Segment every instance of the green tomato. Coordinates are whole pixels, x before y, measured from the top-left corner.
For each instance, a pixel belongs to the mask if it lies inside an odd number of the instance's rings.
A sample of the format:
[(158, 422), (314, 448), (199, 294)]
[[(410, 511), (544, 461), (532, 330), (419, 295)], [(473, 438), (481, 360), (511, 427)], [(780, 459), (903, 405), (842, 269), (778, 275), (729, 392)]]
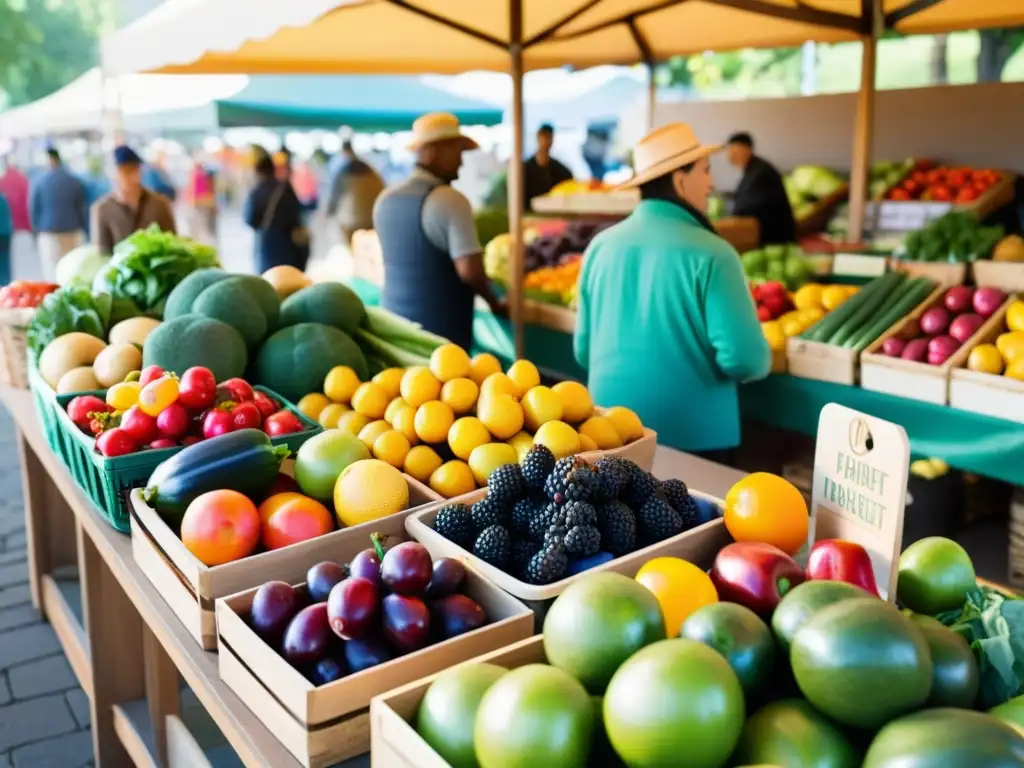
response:
[(941, 537), (929, 537), (913, 543), (900, 555), (897, 594), (899, 602), (913, 612), (934, 615), (961, 607), (964, 603), (968, 592), (978, 587), (972, 561), (964, 549), (954, 541)]
[(476, 715), (483, 696), (495, 682), (507, 673), (506, 669), (494, 665), (482, 663), (458, 667), (441, 675), (431, 684), (420, 705), (417, 716), (416, 727), (419, 734), (445, 761), (455, 768), (473, 768), (477, 765), (474, 749), (474, 728)]

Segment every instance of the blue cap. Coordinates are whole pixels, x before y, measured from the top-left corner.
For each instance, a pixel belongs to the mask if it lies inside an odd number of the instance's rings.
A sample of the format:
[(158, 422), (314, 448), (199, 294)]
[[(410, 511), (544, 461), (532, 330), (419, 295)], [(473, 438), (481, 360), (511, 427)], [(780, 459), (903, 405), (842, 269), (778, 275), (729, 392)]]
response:
[(121, 145), (114, 149), (114, 162), (116, 166), (131, 165), (141, 165), (143, 162), (139, 155), (131, 148), (125, 145)]

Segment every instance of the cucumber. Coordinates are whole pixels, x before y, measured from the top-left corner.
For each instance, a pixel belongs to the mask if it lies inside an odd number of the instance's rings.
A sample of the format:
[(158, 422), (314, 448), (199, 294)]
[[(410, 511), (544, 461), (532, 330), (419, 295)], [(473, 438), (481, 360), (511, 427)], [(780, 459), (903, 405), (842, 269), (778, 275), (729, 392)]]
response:
[(187, 447), (158, 465), (151, 475), (143, 492), (143, 498), (156, 509), (175, 530), (179, 529), (181, 519), (190, 503), (205, 492), (224, 489), (238, 491), (257, 501), (268, 491), (276, 478), (282, 462), (291, 453), (286, 446), (274, 446), (269, 436), (257, 429), (244, 429), (202, 441)]
[(934, 282), (925, 278), (918, 278), (904, 296), (889, 309), (884, 312), (857, 338), (852, 348), (860, 352), (865, 349), (898, 320), (919, 305), (934, 289)]
[(905, 276), (901, 273), (890, 273), (881, 278), (884, 282), (880, 284), (875, 292), (851, 315), (828, 341), (829, 344), (840, 346), (866, 324), (870, 319), (883, 305), (886, 300), (890, 298), (896, 288), (905, 281)]
[(853, 348), (854, 345), (876, 321), (881, 314), (889, 314), (889, 309), (893, 306), (901, 301), (906, 294), (913, 290), (916, 283), (916, 279), (908, 279), (894, 289), (887, 298), (885, 305), (881, 306), (876, 314), (866, 320), (867, 321), (858, 328), (854, 330), (841, 346), (845, 348)]
[(827, 315), (803, 334), (802, 338), (813, 341), (825, 342), (854, 311), (877, 289), (880, 277), (868, 283), (859, 291), (848, 299), (836, 309)]

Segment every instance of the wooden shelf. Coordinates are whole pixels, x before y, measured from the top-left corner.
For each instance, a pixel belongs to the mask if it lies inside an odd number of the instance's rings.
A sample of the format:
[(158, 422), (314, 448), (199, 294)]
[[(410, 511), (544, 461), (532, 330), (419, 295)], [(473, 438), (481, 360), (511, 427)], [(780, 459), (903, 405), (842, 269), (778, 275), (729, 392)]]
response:
[(114, 706), (114, 728), (121, 743), (137, 768), (160, 768), (160, 764), (156, 757), (156, 748), (152, 736), (152, 730), (147, 700), (141, 699)]
[(81, 586), (74, 569), (60, 569), (50, 574), (44, 575), (41, 580), (43, 610), (53, 629), (82, 688), (88, 697), (92, 697), (93, 684), (91, 671), (89, 642), (85, 631), (82, 607)]

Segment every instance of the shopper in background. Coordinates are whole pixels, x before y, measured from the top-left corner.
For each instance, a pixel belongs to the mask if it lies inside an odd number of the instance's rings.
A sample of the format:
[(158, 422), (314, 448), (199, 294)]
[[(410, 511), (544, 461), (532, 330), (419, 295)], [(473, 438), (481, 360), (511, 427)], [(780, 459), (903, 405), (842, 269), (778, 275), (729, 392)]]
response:
[(359, 229), (372, 229), (374, 204), (385, 187), (383, 179), (372, 166), (357, 156), (350, 141), (345, 140), (342, 145), (339, 155), (340, 160), (333, 168), (333, 175), (330, 180), (329, 195), (326, 202), (326, 214), (332, 217), (337, 214), (344, 244), (350, 248), (353, 234)]
[(13, 219), (11, 209), (5, 196), (0, 192), (0, 287), (11, 282), (12, 267), (11, 258), (11, 243), (14, 230)]
[[(109, 178), (105, 175), (103, 160), (101, 156), (90, 156), (86, 161), (86, 171), (82, 178), (86, 188), (87, 204), (90, 211), (94, 204), (111, 192), (112, 188)], [(86, 220), (86, 237), (91, 240), (91, 231), (92, 221), (90, 215)]]
[(132, 148), (122, 145), (114, 149), (115, 180), (113, 192), (105, 196), (93, 205), (91, 211), (91, 240), (102, 253), (111, 254), (117, 244), (137, 231), (155, 224), (163, 231), (177, 232), (172, 204), (165, 196), (144, 186), (142, 180), (142, 160)]
[(558, 184), (573, 179), (572, 172), (562, 163), (555, 159), (550, 154), (554, 139), (554, 128), (549, 124), (542, 124), (536, 133), (537, 150), (533, 157), (526, 161), (524, 168), (524, 206), (527, 211), (532, 210), (532, 199), (548, 194)]
[(598, 235), (587, 249), (578, 286), (578, 311), (574, 345), (576, 360), (589, 371), (589, 385), (595, 402), (628, 406), (671, 447), (727, 462), (729, 451), (741, 443), (737, 383), (768, 375), (772, 356), (763, 336), (736, 251), (717, 234), (705, 214), (712, 183), (708, 158), (721, 147), (701, 145), (688, 124), (674, 123), (659, 128), (641, 140), (634, 151), (635, 177), (622, 188), (640, 188), (641, 201), (628, 218)]
[(610, 143), (608, 131), (596, 128), (588, 128), (582, 150), (583, 158), (591, 173), (592, 179), (599, 182), (603, 180), (604, 176), (608, 169), (607, 157)]
[(416, 153), (417, 167), (407, 180), (387, 189), (378, 197), (373, 214), (374, 227), (380, 239), (385, 270), (382, 306), (422, 325), (426, 330), (445, 337), (467, 350), (471, 348), (474, 296), (481, 295), (495, 312), (504, 313), (504, 305), (493, 293), (483, 268), (482, 251), (476, 229), (474, 215), (468, 199), (449, 185), (458, 177), (464, 151), (477, 149), (477, 143), (461, 133), (457, 117), (446, 113), (431, 113), (418, 118), (413, 125), (413, 139), (409, 147)]
[(793, 213), (781, 174), (773, 165), (754, 153), (754, 142), (750, 133), (742, 132), (729, 137), (727, 145), (727, 158), (731, 164), (742, 171), (742, 178), (733, 195), (730, 211), (734, 216), (745, 216), (757, 219), (760, 229), (760, 245), (793, 243), (796, 239), (796, 227)]
[(177, 192), (167, 172), (157, 160), (152, 163), (146, 163), (141, 166), (141, 183), (148, 189), (161, 195), (173, 204), (176, 199)]
[(3, 172), (0, 176), (0, 193), (6, 198), (11, 210), (14, 232), (21, 232), (30, 233), (32, 229), (29, 211), (29, 200), (30, 182), (26, 175), (19, 170), (11, 158), (7, 158), (2, 162)]
[(57, 262), (67, 253), (84, 242), (85, 237), (87, 210), (87, 193), (83, 182), (64, 167), (59, 152), (51, 146), (47, 151), (49, 168), (32, 182), (30, 194), (30, 217), (33, 231), (37, 233), (37, 244), (44, 281), (55, 282)]
[(201, 156), (197, 153), (194, 157), (190, 178), (190, 187), (189, 191), (193, 210), (193, 223), (192, 228), (195, 236), (201, 236), (207, 239), (216, 241), (217, 207), (217, 202), (213, 177), (204, 163)]
[(309, 237), (302, 218), (302, 207), (291, 184), (277, 178), (274, 160), (264, 151), (256, 151), (254, 171), (256, 182), (246, 198), (243, 214), (245, 222), (255, 230), (255, 268), (261, 274), (274, 266), (289, 265), (305, 271), (309, 255)]

